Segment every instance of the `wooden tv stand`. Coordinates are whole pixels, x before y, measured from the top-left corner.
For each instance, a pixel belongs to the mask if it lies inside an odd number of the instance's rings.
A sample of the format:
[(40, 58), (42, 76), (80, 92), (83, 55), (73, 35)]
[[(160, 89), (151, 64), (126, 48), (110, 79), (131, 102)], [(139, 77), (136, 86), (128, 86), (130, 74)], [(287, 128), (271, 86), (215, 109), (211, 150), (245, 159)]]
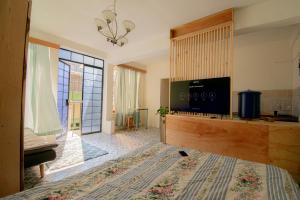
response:
[(213, 119), (190, 116), (174, 115), (166, 115), (166, 143), (173, 145), (197, 149), (203, 151), (236, 157), (241, 159), (264, 163), (269, 163), (288, 170), (297, 181), (300, 182), (300, 123), (282, 122), (248, 121), (241, 120), (217, 119)]

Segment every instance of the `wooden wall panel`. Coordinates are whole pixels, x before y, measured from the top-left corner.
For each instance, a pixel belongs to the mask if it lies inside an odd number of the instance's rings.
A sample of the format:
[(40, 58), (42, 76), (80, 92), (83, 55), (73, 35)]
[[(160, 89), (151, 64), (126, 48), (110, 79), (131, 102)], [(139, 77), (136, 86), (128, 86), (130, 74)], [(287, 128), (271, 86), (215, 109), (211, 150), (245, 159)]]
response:
[(292, 126), (287, 126), (271, 125), (269, 132), (269, 154), (271, 163), (275, 165), (289, 170), (289, 171), (300, 183), (300, 127)]
[(168, 115), (166, 122), (166, 138), (167, 144), (170, 144), (178, 146), (194, 148), (202, 151), (215, 153), (235, 157), (242, 159), (266, 163), (269, 162), (268, 157), (268, 126), (243, 123), (239, 123), (238, 121), (197, 118), (198, 117), (192, 117), (172, 115)]
[(25, 57), (26, 41), (28, 30), (27, 21), (29, 1), (27, 0), (0, 0), (0, 22), (1, 26), (0, 31), (0, 197), (20, 191), (21, 187), (22, 171), (22, 153), (23, 155), (22, 143), (23, 139), (22, 134), (23, 129), (22, 112), (23, 107), (22, 104), (24, 73), (24, 61)]
[(167, 115), (166, 122), (166, 143), (173, 145), (192, 148), (207, 152), (211, 152), (223, 155), (231, 156), (247, 160), (265, 163), (269, 163), (287, 170), (293, 176), (296, 181), (300, 183), (300, 124), (296, 123), (272, 122), (256, 121), (226, 120), (212, 119), (188, 116), (172, 115)]

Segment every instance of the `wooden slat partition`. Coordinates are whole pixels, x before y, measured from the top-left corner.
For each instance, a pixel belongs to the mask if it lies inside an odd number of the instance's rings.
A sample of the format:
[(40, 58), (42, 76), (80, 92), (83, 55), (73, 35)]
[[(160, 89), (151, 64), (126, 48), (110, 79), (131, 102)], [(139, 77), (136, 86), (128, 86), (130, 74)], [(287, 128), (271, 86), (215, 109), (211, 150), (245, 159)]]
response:
[[(229, 9), (215, 14), (172, 29), (171, 28), (170, 55), (170, 82), (177, 81), (200, 79), (223, 77), (231, 77), (231, 89), (232, 87), (232, 79), (233, 65), (232, 61), (233, 55), (233, 9)], [(230, 108), (230, 113), (232, 113), (232, 108)]]
[(171, 39), (171, 77), (171, 81), (188, 80), (221, 77), (232, 76), (232, 63), (231, 59), (232, 55), (232, 39), (233, 35), (232, 33), (233, 29), (232, 23), (226, 23), (221, 25), (191, 34)]

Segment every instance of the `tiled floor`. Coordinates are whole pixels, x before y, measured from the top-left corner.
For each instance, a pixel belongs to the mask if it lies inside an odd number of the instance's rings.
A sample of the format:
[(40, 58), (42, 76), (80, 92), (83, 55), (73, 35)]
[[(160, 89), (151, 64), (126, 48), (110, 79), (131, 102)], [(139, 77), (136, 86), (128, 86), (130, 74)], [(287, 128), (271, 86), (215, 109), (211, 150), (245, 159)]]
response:
[[(108, 154), (71, 166), (70, 167), (54, 171), (51, 171), (46, 169), (45, 173), (45, 177), (41, 179), (39, 173), (39, 166), (25, 169), (25, 176), (24, 185), (25, 189), (49, 182), (57, 181), (70, 176), (99, 165), (109, 160), (114, 159), (128, 153), (133, 150), (144, 145), (149, 142), (159, 142), (159, 129), (143, 129), (136, 131), (124, 131), (113, 134), (98, 133), (87, 135), (81, 136), (81, 139), (90, 144), (108, 152)], [(79, 137), (78, 135), (69, 133), (64, 137), (60, 138), (60, 140), (68, 139), (65, 137)]]

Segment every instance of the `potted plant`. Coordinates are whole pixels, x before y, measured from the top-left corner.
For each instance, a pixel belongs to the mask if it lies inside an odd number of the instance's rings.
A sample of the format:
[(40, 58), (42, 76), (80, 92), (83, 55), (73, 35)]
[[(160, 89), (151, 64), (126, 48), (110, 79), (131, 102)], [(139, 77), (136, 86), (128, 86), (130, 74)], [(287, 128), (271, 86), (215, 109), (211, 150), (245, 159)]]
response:
[(166, 143), (166, 139), (165, 135), (166, 129), (166, 114), (170, 113), (169, 112), (169, 108), (164, 106), (159, 106), (161, 107), (157, 110), (157, 114), (161, 115), (160, 116), (160, 139), (162, 143)]

